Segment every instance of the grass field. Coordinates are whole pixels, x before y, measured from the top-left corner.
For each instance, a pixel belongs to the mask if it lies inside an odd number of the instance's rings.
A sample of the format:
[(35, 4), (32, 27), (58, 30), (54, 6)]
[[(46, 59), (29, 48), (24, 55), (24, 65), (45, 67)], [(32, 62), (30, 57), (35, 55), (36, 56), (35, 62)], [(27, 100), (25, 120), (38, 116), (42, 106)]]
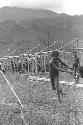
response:
[[(61, 84), (60, 86), (62, 89), (64, 93), (66, 93), (67, 94), (62, 97), (61, 96), (62, 103), (60, 104), (57, 98), (57, 95), (55, 90), (54, 92), (51, 88), (50, 82), (38, 81), (29, 81), (28, 78), (28, 74), (24, 75), (8, 73), (7, 75), (6, 73), (6, 78), (7, 78), (24, 106), (23, 109), (22, 109), (13, 93), (2, 76), (1, 74), (0, 77), (0, 125), (83, 125), (83, 88), (79, 88), (72, 86), (68, 86), (65, 84)], [(54, 94), (55, 92), (55, 96)]]

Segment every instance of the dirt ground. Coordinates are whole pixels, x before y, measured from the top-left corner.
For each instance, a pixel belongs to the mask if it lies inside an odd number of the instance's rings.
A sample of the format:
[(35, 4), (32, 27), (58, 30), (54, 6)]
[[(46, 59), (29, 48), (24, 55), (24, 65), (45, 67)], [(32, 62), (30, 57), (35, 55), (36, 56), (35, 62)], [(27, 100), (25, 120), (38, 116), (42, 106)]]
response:
[[(28, 75), (21, 75), (17, 73), (13, 74), (12, 73), (8, 73), (7, 75), (6, 73), (6, 77), (9, 81), (13, 88), (15, 92), (18, 96), (22, 103), (23, 107), (22, 109), (10, 88), (7, 84), (1, 74), (0, 77), (0, 125), (83, 125), (83, 88), (79, 88), (73, 85), (74, 86), (67, 85), (64, 83), (65, 84), (60, 84), (60, 86), (65, 94), (63, 97), (61, 95), (61, 99), (62, 103), (60, 104), (57, 97), (56, 91), (51, 90), (51, 86), (50, 82), (42, 81), (44, 80), (39, 81), (33, 80), (35, 81), (29, 81), (28, 79)], [(72, 76), (66, 75), (64, 75), (63, 80), (72, 81)]]

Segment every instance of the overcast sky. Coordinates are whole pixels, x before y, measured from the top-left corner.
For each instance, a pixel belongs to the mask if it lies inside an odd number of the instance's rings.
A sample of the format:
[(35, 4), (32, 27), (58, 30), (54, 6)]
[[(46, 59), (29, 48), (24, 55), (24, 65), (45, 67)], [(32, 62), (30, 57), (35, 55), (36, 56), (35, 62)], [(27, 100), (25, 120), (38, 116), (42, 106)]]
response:
[(7, 6), (11, 6), (26, 7), (33, 8), (48, 9), (53, 10), (59, 13), (64, 13), (62, 12), (72, 15), (76, 15), (83, 14), (83, 0), (0, 0), (0, 7)]

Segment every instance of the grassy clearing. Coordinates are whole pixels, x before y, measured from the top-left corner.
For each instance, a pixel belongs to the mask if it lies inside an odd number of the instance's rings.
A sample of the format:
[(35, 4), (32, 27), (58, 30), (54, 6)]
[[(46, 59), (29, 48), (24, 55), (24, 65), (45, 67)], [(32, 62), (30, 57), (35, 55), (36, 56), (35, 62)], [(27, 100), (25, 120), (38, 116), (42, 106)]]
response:
[[(63, 90), (64, 94), (65, 93), (67, 94), (62, 97), (61, 96), (62, 104), (59, 103), (57, 97), (56, 92), (52, 91), (51, 87), (50, 82), (38, 81), (27, 81), (28, 75), (12, 74), (7, 74), (6, 76), (9, 81), (14, 89), (19, 98), (24, 106), (23, 111), (25, 121), (30, 125), (82, 125), (83, 123), (83, 91), (81, 88), (77, 88), (69, 86), (65, 85), (67, 84), (60, 85)], [(9, 87), (6, 83), (4, 79), (0, 75), (0, 125), (24, 125), (21, 112), (21, 108), (18, 104), (18, 102), (17, 100), (11, 91)], [(55, 96), (53, 95), (55, 92)]]

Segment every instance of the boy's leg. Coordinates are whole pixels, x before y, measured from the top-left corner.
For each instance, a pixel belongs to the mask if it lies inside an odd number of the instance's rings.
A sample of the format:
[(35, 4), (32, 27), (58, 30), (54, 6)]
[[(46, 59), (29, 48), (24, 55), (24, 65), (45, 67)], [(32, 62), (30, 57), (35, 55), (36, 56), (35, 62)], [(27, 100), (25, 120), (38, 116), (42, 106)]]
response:
[(76, 71), (76, 73), (75, 84), (78, 83), (79, 83), (79, 70), (77, 66)]
[(50, 80), (51, 84), (53, 90), (56, 90), (55, 83), (55, 76), (51, 74), (50, 76)]
[(74, 80), (76, 76), (76, 67), (74, 67)]
[(59, 74), (57, 74), (56, 79), (56, 88), (59, 101), (61, 104), (60, 94), (59, 81)]

